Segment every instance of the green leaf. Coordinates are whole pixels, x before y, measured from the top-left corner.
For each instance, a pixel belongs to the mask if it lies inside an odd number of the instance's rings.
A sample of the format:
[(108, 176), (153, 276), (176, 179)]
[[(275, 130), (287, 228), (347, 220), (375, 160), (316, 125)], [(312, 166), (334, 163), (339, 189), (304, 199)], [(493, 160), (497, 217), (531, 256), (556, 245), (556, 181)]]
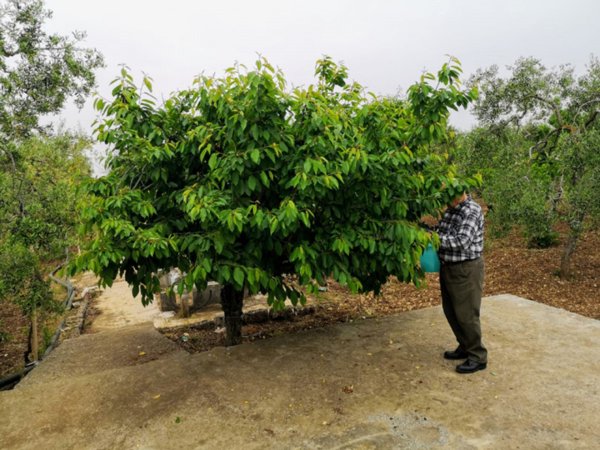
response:
[(222, 237), (220, 236), (219, 236), (214, 239), (214, 243), (215, 249), (216, 250), (218, 254), (222, 254), (224, 250), (224, 242)]
[(97, 111), (101, 111), (103, 110), (105, 105), (104, 101), (101, 98), (97, 97), (94, 103), (95, 108)]
[(143, 80), (144, 85), (145, 85), (149, 92), (152, 92), (152, 85), (150, 79), (146, 77), (144, 77)]
[(218, 157), (216, 153), (212, 153), (210, 157), (208, 163), (209, 166), (211, 170), (214, 170), (216, 168), (218, 161)]
[(251, 191), (252, 191), (256, 190), (257, 186), (257, 180), (254, 176), (250, 176), (248, 180), (248, 186), (250, 190)]
[(309, 214), (306, 212), (301, 212), (300, 215), (300, 217), (304, 225), (308, 228), (310, 228), (311, 224), (310, 225)]
[(308, 173), (311, 171), (312, 166), (311, 161), (307, 159), (308, 160), (305, 160), (303, 167), (305, 172)]
[(257, 141), (259, 138), (259, 132), (258, 128), (256, 124), (253, 124), (251, 127), (251, 134), (255, 141)]
[(231, 275), (230, 268), (227, 266), (221, 266), (219, 272), (223, 279), (225, 283), (229, 281), (231, 279)]
[(202, 265), (204, 269), (207, 273), (210, 273), (212, 268), (211, 260), (207, 258), (203, 258), (202, 261)]
[(265, 187), (269, 187), (270, 186), (270, 182), (265, 172), (261, 172), (260, 174), (260, 178), (262, 182)]
[(278, 217), (273, 217), (269, 220), (269, 224), (270, 234), (273, 235), (278, 228), (279, 226), (279, 222), (277, 218)]
[(233, 275), (233, 277), (236, 283), (240, 288), (243, 287), (244, 283), (245, 274), (244, 273), (239, 267), (235, 267)]

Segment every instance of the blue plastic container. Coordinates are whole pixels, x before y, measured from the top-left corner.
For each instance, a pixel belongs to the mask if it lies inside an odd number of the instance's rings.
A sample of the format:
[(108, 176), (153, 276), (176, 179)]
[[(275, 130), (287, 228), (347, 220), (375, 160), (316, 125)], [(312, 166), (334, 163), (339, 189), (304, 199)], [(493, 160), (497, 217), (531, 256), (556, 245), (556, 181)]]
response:
[(436, 251), (430, 243), (423, 253), (420, 259), (421, 267), (424, 272), (431, 273), (436, 273), (440, 271), (440, 261)]

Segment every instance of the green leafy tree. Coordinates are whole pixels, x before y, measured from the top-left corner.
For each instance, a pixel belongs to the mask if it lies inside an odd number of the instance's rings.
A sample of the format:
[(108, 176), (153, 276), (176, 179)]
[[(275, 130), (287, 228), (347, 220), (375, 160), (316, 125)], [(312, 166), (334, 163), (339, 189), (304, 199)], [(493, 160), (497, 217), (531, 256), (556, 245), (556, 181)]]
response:
[[(40, 140), (26, 141), (35, 133), (43, 135), (50, 129), (40, 126), (40, 117), (59, 112), (69, 98), (73, 98), (81, 106), (95, 84), (94, 70), (103, 65), (102, 56), (95, 50), (78, 46), (85, 35), (76, 31), (72, 37), (46, 33), (43, 28), (44, 23), (51, 15), (41, 0), (9, 0), (0, 5), (0, 150), (2, 202), (1, 234), (15, 233), (15, 224), (29, 222), (33, 216), (45, 214), (38, 205), (53, 201), (32, 181), (38, 174), (51, 182), (55, 174), (45, 170), (45, 164), (52, 158), (54, 170), (69, 170), (81, 162), (81, 145), (71, 146), (69, 139), (44, 143)], [(47, 244), (46, 231), (43, 223), (31, 223), (32, 230), (28, 231), (26, 226), (17, 227), (16, 234), (25, 237), (24, 244), (36, 248)], [(40, 238), (32, 242), (32, 236), (23, 235), (40, 230)], [(46, 225), (54, 231), (61, 226), (58, 220)], [(68, 150), (76, 147), (79, 152), (76, 156)], [(37, 189), (37, 196), (31, 196), (31, 189)], [(62, 155), (52, 155), (53, 151), (66, 153)], [(29, 204), (29, 199), (33, 199), (33, 204)]]
[(7, 157), (0, 158), (0, 229), (4, 238), (9, 238), (13, 242), (18, 242), (36, 253), (43, 259), (54, 259), (63, 255), (65, 247), (74, 244), (78, 222), (76, 204), (82, 199), (77, 187), (82, 181), (90, 176), (90, 164), (84, 153), (90, 146), (89, 140), (79, 136), (64, 134), (59, 136), (42, 138), (31, 138), (17, 145), (12, 145), (11, 152), (15, 160), (15, 167)]
[[(61, 313), (62, 305), (54, 300), (51, 293), (49, 283), (45, 279), (40, 262), (35, 253), (21, 243), (13, 241), (0, 241), (0, 305), (4, 302), (9, 301), (19, 306), (25, 316), (31, 318), (40, 313), (47, 314)], [(37, 347), (37, 339), (32, 336), (30, 344), (33, 349)], [(33, 360), (37, 359), (38, 355), (32, 355)]]
[(15, 166), (0, 155), (0, 232), (0, 302), (11, 302), (20, 306), (24, 314), (30, 318), (37, 317), (42, 323), (46, 314), (52, 314), (60, 311), (59, 303), (54, 302), (44, 272), (43, 263), (65, 257), (65, 249), (76, 242), (78, 219), (76, 204), (82, 200), (83, 193), (76, 188), (90, 173), (89, 163), (83, 152), (89, 145), (88, 140), (68, 135), (64, 135), (52, 138), (31, 138), (11, 148)]
[(82, 151), (85, 144), (81, 139), (64, 136), (47, 140), (52, 127), (39, 125), (43, 116), (58, 113), (70, 98), (81, 106), (94, 85), (94, 70), (103, 65), (102, 57), (97, 51), (79, 46), (85, 34), (77, 32), (70, 36), (46, 33), (44, 23), (51, 15), (41, 0), (7, 0), (0, 5), (0, 266), (7, 269), (0, 273), (0, 300), (17, 302), (29, 316), (37, 308), (48, 308), (49, 291), (44, 279), (40, 259), (61, 257), (75, 222), (73, 203), (76, 196), (74, 184), (81, 174), (89, 172), (89, 168), (83, 157)]
[[(419, 267), (420, 254), (433, 237), (416, 224), (425, 214), (434, 214), (468, 184), (477, 184), (477, 179), (459, 180), (444, 158), (431, 152), (429, 147), (445, 137), (449, 109), (467, 105), (476, 94), (459, 89), (460, 67), (455, 59), (443, 66), (436, 77), (428, 73), (408, 91), (407, 99), (386, 99), (367, 94), (359, 84), (348, 81), (347, 69), (326, 58), (316, 63), (317, 84), (287, 92), (284, 76), (262, 58), (251, 71), (241, 67), (229, 68), (224, 77), (199, 77), (191, 89), (177, 93), (158, 106), (151, 95), (151, 80), (144, 78), (144, 94), (125, 70), (115, 82), (111, 100), (96, 99), (96, 106), (103, 116), (97, 127), (97, 138), (113, 147), (108, 162), (109, 174), (88, 184), (90, 198), (82, 212), (86, 232), (93, 236), (72, 270), (93, 270), (108, 286), (121, 274), (146, 304), (160, 288), (157, 271), (178, 266), (186, 275), (180, 289), (204, 288), (210, 279), (223, 285), (221, 298), (229, 346), (240, 342), (244, 290), (267, 293), (269, 304), (279, 309), (288, 298), (294, 303), (306, 301), (301, 285), (311, 294), (331, 276), (354, 291), (378, 291), (391, 274), (406, 282), (417, 282), (423, 275)], [(297, 284), (288, 283), (286, 274), (297, 274)]]
[[(538, 232), (540, 236), (552, 229), (553, 218), (559, 218), (569, 224), (569, 233), (561, 260), (560, 269), (561, 276), (570, 277), (570, 260), (586, 224), (597, 224), (599, 218), (600, 198), (595, 191), (600, 182), (600, 167), (598, 155), (598, 135), (600, 128), (598, 120), (600, 100), (600, 62), (593, 57), (583, 75), (576, 76), (572, 67), (564, 66), (550, 70), (543, 66), (539, 60), (528, 58), (519, 60), (510, 68), (511, 74), (505, 78), (499, 76), (497, 67), (479, 71), (471, 81), (479, 86), (481, 94), (473, 109), (483, 128), (489, 133), (517, 135), (521, 141), (531, 143), (524, 153), (520, 146), (513, 165), (507, 167), (507, 172), (516, 167), (520, 173), (527, 174), (526, 183), (515, 183), (514, 187), (521, 188), (521, 215), (531, 214), (530, 225), (544, 221)], [(486, 147), (491, 153), (498, 154), (494, 147)]]

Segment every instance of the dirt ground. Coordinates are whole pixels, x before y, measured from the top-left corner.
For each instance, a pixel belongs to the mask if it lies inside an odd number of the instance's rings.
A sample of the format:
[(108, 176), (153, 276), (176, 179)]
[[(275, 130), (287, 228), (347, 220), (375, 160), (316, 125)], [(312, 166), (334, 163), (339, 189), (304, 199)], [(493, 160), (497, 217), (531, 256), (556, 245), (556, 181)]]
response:
[(19, 306), (7, 301), (0, 301), (0, 328), (4, 334), (0, 342), (0, 378), (23, 368), (26, 353), (28, 349), (27, 343), (29, 335), (29, 320), (23, 316)]

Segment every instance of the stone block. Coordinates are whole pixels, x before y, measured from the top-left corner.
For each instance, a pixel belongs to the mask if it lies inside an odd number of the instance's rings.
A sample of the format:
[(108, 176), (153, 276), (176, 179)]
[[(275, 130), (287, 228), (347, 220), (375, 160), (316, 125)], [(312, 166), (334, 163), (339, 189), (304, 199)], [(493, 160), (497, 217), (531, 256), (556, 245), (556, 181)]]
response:
[(176, 295), (173, 293), (169, 295), (165, 292), (161, 292), (160, 294), (155, 294), (154, 297), (161, 312), (170, 311), (177, 311), (178, 309), (176, 299)]

